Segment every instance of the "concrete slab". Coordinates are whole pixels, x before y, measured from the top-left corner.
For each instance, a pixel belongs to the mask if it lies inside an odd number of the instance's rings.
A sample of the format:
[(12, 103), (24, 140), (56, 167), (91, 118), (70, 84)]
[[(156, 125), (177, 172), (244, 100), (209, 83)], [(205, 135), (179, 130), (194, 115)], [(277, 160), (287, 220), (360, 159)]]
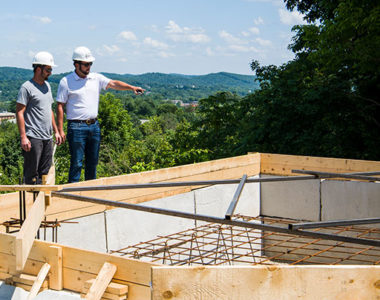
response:
[[(296, 219), (299, 220), (320, 221), (320, 180), (306, 180), (304, 181), (296, 181), (280, 182), (262, 183), (260, 188), (261, 194), (261, 215), (267, 216)], [(261, 177), (271, 177), (265, 175)]]
[[(107, 222), (108, 244), (110, 250), (116, 250), (145, 241), (148, 241), (155, 238), (159, 235), (166, 235), (185, 230), (194, 227), (194, 221), (186, 219), (156, 214), (125, 209), (118, 208), (106, 212), (107, 216)], [(194, 194), (192, 192), (183, 194), (156, 200), (143, 203), (142, 205), (180, 211), (185, 212), (194, 213)]]
[(379, 217), (380, 213), (380, 183), (346, 181), (345, 181), (324, 180), (321, 187), (322, 203), (322, 220), (336, 220), (349, 219), (370, 218)]
[(58, 230), (58, 243), (61, 244), (93, 251), (106, 252), (106, 245), (105, 230), (104, 215), (105, 214), (101, 213), (76, 219), (70, 220), (70, 222), (77, 222), (77, 224), (66, 223), (62, 223)]

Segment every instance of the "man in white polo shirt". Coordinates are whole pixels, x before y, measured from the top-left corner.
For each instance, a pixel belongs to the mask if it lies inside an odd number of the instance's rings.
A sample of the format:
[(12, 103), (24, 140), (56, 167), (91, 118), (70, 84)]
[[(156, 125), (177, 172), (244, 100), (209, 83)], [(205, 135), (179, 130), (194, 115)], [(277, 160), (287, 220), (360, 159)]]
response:
[(83, 157), (85, 160), (85, 180), (96, 179), (96, 169), (98, 162), (101, 134), (99, 124), (97, 119), (99, 102), (99, 95), (102, 90), (110, 89), (121, 90), (131, 90), (136, 94), (142, 94), (145, 90), (139, 87), (133, 86), (121, 81), (108, 79), (107, 77), (97, 73), (91, 73), (90, 69), (95, 59), (88, 48), (84, 47), (77, 47), (73, 53), (73, 58), (75, 70), (65, 77), (61, 79), (58, 89), (57, 98), (57, 114), (58, 130), (64, 141), (66, 137), (63, 128), (64, 105), (66, 105), (66, 112), (68, 123), (67, 132), (67, 136), (71, 158), (70, 159), (69, 182), (78, 182), (80, 178), (83, 161)]

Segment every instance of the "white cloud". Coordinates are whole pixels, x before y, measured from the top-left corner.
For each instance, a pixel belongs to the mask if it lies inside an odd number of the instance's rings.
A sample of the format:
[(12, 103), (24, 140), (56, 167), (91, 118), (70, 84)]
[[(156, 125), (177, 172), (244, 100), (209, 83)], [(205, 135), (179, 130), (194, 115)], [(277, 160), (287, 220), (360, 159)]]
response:
[(267, 47), (272, 46), (272, 42), (269, 40), (265, 40), (260, 38), (256, 38), (255, 41), (261, 46)]
[(166, 27), (166, 32), (169, 38), (174, 41), (177, 42), (189, 42), (197, 44), (200, 43), (206, 43), (210, 41), (210, 38), (205, 34), (203, 29), (201, 28), (197, 28), (181, 27), (173, 21), (171, 19)]
[(158, 56), (162, 58), (167, 58), (175, 56), (174, 54), (167, 52), (163, 51), (159, 51), (161, 52), (157, 53)]
[(235, 45), (230, 45), (229, 48), (234, 51), (237, 52), (258, 52), (258, 48), (257, 50), (256, 48), (251, 46)]
[(304, 16), (300, 13), (297, 11), (293, 11), (291, 12), (284, 9), (279, 9), (278, 11), (280, 19), (281, 22), (287, 25), (304, 24), (306, 23), (303, 19)]
[(259, 25), (264, 24), (264, 21), (260, 16), (253, 21), (255, 25)]
[(179, 25), (174, 22), (175, 21), (170, 20), (168, 23), (168, 25), (166, 27), (168, 33), (182, 33), (183, 31)]
[(112, 55), (115, 53), (120, 51), (120, 48), (118, 46), (114, 45), (109, 46), (107, 45), (103, 45), (103, 49), (107, 54)]
[(150, 37), (146, 37), (143, 42), (146, 45), (150, 46), (154, 48), (161, 49), (167, 49), (168, 47), (169, 46), (165, 43), (155, 40)]
[(223, 30), (219, 32), (219, 36), (228, 43), (231, 44), (246, 44), (247, 42), (231, 34), (224, 30)]
[(129, 41), (136, 41), (137, 39), (136, 35), (133, 32), (129, 31), (122, 31), (118, 36), (123, 39)]
[(250, 29), (249, 27), (249, 31), (254, 34), (257, 35), (261, 34), (260, 33), (260, 32), (259, 28), (255, 27), (251, 27)]
[(49, 17), (43, 16), (45, 17), (34, 16), (34, 20), (35, 19), (44, 24), (48, 24), (52, 22), (52, 21)]

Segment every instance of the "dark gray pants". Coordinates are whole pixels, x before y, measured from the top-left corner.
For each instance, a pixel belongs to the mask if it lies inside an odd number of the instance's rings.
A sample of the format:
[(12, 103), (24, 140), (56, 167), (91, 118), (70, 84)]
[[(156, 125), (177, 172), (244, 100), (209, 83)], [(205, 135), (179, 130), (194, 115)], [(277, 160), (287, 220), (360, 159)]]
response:
[(42, 184), (42, 176), (47, 174), (52, 164), (53, 146), (52, 139), (48, 140), (44, 140), (28, 137), (31, 143), (31, 151), (27, 152), (23, 150), (24, 162), (24, 184)]

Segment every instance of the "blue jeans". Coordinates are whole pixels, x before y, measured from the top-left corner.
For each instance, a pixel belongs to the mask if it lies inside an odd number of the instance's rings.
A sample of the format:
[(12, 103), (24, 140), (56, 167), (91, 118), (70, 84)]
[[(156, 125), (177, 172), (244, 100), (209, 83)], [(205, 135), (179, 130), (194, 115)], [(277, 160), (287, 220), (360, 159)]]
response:
[(101, 134), (100, 127), (98, 121), (93, 124), (88, 124), (79, 122), (75, 122), (68, 120), (68, 126), (67, 137), (69, 144), (69, 148), (71, 157), (70, 162), (69, 179), (69, 183), (74, 182), (78, 182), (80, 178), (83, 163), (83, 159), (85, 156), (85, 180), (96, 179), (96, 169), (98, 162)]

